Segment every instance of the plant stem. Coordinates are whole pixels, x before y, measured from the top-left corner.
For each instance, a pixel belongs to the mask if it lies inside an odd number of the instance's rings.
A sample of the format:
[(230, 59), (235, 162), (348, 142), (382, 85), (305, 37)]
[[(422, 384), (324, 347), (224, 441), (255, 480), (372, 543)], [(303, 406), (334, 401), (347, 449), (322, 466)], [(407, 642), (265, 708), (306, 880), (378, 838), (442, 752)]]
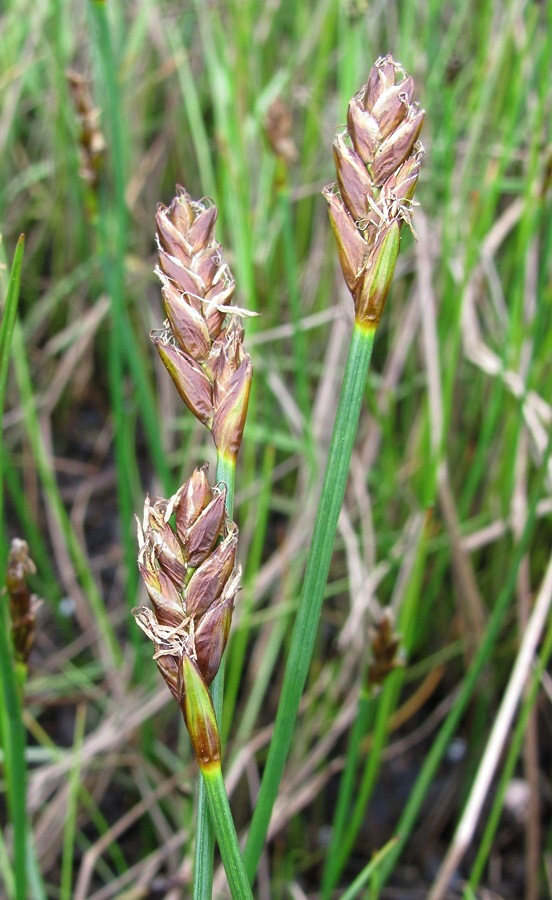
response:
[[(364, 734), (371, 730), (370, 752), (357, 776), (357, 766), (361, 749), (361, 739), (355, 747), (352, 737), (350, 748), (347, 752), (347, 762), (338, 796), (337, 811), (342, 806), (340, 818), (335, 817), (332, 826), (332, 831), (322, 883), (321, 898), (326, 900), (330, 897), (346, 865), (367, 812), (367, 807), (377, 782), (385, 747), (390, 731), (391, 721), (403, 688), (404, 668), (398, 668), (385, 679), (382, 691), (377, 696), (365, 697), (364, 702), (360, 701), (353, 731), (353, 738), (356, 733), (357, 723), (365, 722)], [(402, 601), (398, 625), (407, 659), (409, 658), (412, 642), (413, 623), (423, 582), (429, 521), (426, 515), (425, 525), (420, 532), (416, 554), (408, 575), (408, 584)], [(353, 757), (350, 764), (353, 770), (349, 773), (349, 752)], [(342, 790), (345, 795), (341, 801)], [(373, 717), (372, 723), (367, 716)]]
[(235, 467), (236, 463), (234, 458), (227, 455), (219, 454), (217, 458), (216, 480), (217, 484), (223, 482), (226, 486), (227, 491), (226, 496), (226, 511), (231, 518), (233, 514), (235, 478)]
[[(0, 417), (3, 417), (7, 385), (8, 371), (12, 339), (15, 326), (20, 287), (22, 265), (25, 242), (25, 236), (20, 234), (14, 255), (2, 315), (0, 327)], [(2, 451), (3, 443), (3, 434), (0, 430), (0, 542), (3, 543), (3, 515), (4, 485), (3, 466), (4, 456)], [(5, 549), (2, 545), (1, 552), (2, 563), (4, 561)]]
[(10, 624), (8, 620), (5, 598), (0, 609), (0, 687), (1, 691), (0, 718), (0, 737), (4, 751), (4, 761), (9, 813), (13, 828), (13, 847), (15, 900), (26, 900), (27, 893), (26, 886), (27, 832), (28, 824), (26, 812), (26, 784), (25, 737), (20, 700), (18, 696), (16, 675), (10, 643)]
[(318, 507), (297, 618), (294, 626), (273, 735), (256, 806), (252, 819), (244, 860), (249, 879), (253, 881), (268, 829), (270, 818), (291, 743), (300, 700), (310, 665), (332, 553), (337, 524), (344, 496), (350, 462), (375, 335), (375, 328), (363, 326), (357, 322), (354, 328), (329, 450), (321, 496)]
[[(211, 900), (212, 890), (215, 831), (210, 815), (205, 780), (201, 778), (198, 789), (193, 896), (194, 900)], [(232, 516), (233, 508), (235, 473), (235, 459), (225, 456), (219, 455), (217, 459), (216, 483), (222, 482), (226, 484), (226, 507), (228, 515)], [(224, 675), (225, 657), (223, 656), (219, 670), (211, 686), (211, 692), (219, 729), (222, 730), (222, 712), (224, 685)]]
[(70, 900), (72, 893), (73, 881), (72, 881), (77, 825), (78, 804), (82, 762), (82, 746), (85, 732), (86, 716), (86, 706), (81, 703), (76, 711), (73, 748), (74, 762), (69, 777), (67, 807), (63, 838), (63, 847), (61, 871), (60, 897), (64, 900)]
[(351, 732), (346, 757), (346, 764), (340, 783), (338, 797), (332, 824), (331, 838), (326, 856), (327, 861), (324, 869), (321, 888), (321, 898), (329, 897), (339, 875), (339, 861), (340, 851), (343, 845), (343, 838), (350, 816), (351, 799), (354, 795), (358, 761), (361, 753), (362, 741), (368, 731), (369, 725), (374, 713), (374, 698), (363, 684), (357, 706), (357, 711)]
[[(0, 708), (0, 737), (4, 752), (6, 785), (9, 811), (13, 826), (14, 889), (17, 900), (26, 900), (26, 872), (27, 840), (25, 740), (20, 699), (11, 643), (11, 628), (6, 597), (2, 597), (0, 609), (0, 694), (2, 701)], [(7, 385), (8, 367), (18, 303), (25, 238), (21, 234), (17, 244), (10, 275), (0, 328), (0, 419), (3, 415)], [(2, 546), (2, 584), (4, 580), (3, 505), (2, 437), (0, 433), (0, 531)]]
[[(275, 446), (267, 445), (265, 449), (261, 478), (263, 486), (255, 504), (255, 530), (253, 539), (248, 549), (243, 585), (243, 591), (240, 597), (240, 627), (233, 634), (230, 652), (229, 676), (225, 684), (224, 713), (222, 725), (221, 740), (223, 745), (230, 729), (234, 714), (251, 631), (251, 616), (254, 608), (255, 576), (250, 575), (259, 571), (267, 531), (272, 487), (272, 475), (275, 463)], [(238, 742), (250, 734), (266, 687), (266, 681), (257, 671), (254, 688), (249, 695), (247, 704), (240, 716), (240, 722), (236, 734)], [(267, 663), (267, 653), (265, 652), (263, 662)]]
[(13, 339), (15, 371), (21, 397), (21, 401), (29, 441), (46, 498), (59, 530), (63, 537), (80, 583), (88, 599), (98, 630), (98, 640), (109, 666), (119, 666), (122, 658), (120, 641), (116, 637), (102, 597), (64, 505), (59, 490), (50, 456), (40, 426), (22, 331), (21, 327), (16, 323)]
[(208, 799), (210, 812), (233, 900), (245, 900), (253, 897), (241, 857), (240, 850), (223, 779), (220, 763), (216, 762), (201, 767), (205, 792)]
[(376, 852), (371, 860), (359, 874), (353, 882), (342, 895), (341, 900), (353, 900), (360, 892), (364, 887), (369, 879), (381, 864), (383, 860), (395, 845), (398, 838), (394, 837), (378, 851)]
[[(91, 5), (95, 23), (95, 33), (106, 116), (110, 131), (112, 176), (113, 182), (110, 190), (102, 190), (100, 218), (98, 224), (105, 281), (111, 304), (111, 325), (109, 333), (109, 353), (108, 362), (109, 380), (114, 418), (114, 444), (116, 463), (118, 501), (122, 523), (131, 522), (133, 509), (130, 474), (133, 470), (132, 457), (132, 442), (129, 430), (129, 418), (125, 414), (124, 379), (124, 357), (122, 341), (122, 325), (124, 318), (124, 273), (127, 227), (127, 213), (124, 193), (125, 183), (122, 131), (116, 65), (106, 4), (95, 0)], [(134, 563), (134, 543), (127, 527), (123, 532), (123, 542), (130, 592), (135, 595), (138, 575)]]

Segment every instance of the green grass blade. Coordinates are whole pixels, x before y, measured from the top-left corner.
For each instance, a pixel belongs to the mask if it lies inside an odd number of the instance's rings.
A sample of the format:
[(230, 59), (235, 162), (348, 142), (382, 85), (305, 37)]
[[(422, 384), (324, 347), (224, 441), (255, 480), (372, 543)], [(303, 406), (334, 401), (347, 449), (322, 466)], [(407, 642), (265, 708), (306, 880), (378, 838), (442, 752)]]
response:
[[(274, 446), (268, 445), (265, 450), (262, 478), (262, 488), (256, 504), (254, 537), (247, 555), (247, 567), (244, 577), (243, 590), (240, 600), (240, 608), (241, 616), (239, 629), (234, 631), (230, 647), (228, 675), (225, 691), (225, 697), (223, 723), (221, 738), (224, 745), (233, 721), (250, 632), (250, 621), (254, 597), (254, 577), (249, 577), (249, 572), (257, 573), (260, 564), (262, 549), (266, 535), (270, 505), (271, 487), (271, 477), (274, 466)], [(238, 733), (240, 737), (248, 734), (253, 724), (248, 713), (252, 698), (250, 694), (247, 707), (240, 719)], [(256, 685), (260, 682), (257, 677)]]
[(2, 834), (0, 831), (0, 877), (3, 883), (6, 896), (10, 900), (15, 896), (15, 883), (13, 870), (8, 855)]
[(132, 520), (133, 510), (131, 474), (135, 469), (135, 443), (131, 430), (131, 419), (125, 413), (125, 351), (124, 347), (125, 297), (124, 270), (128, 228), (128, 220), (125, 196), (125, 157), (123, 135), (123, 110), (120, 102), (117, 67), (106, 5), (102, 0), (94, 0), (91, 4), (95, 25), (94, 32), (99, 61), (100, 79), (109, 130), (113, 200), (106, 185), (101, 191), (98, 225), (105, 282), (111, 302), (111, 326), (109, 334), (108, 369), (113, 415), (118, 498), (128, 582), (129, 602), (134, 603), (138, 582), (138, 573), (134, 564), (135, 552), (134, 542), (129, 525)]
[(393, 838), (386, 844), (374, 855), (372, 859), (359, 874), (355, 880), (341, 896), (341, 900), (354, 900), (363, 888), (381, 865), (383, 861), (396, 843), (397, 839)]
[(330, 896), (333, 887), (336, 883), (339, 876), (342, 841), (350, 811), (349, 807), (355, 790), (355, 777), (359, 758), (361, 751), (361, 743), (368, 730), (370, 722), (373, 716), (374, 699), (368, 691), (363, 687), (360, 695), (356, 714), (348, 745), (345, 768), (340, 783), (338, 798), (332, 825), (332, 832), (324, 869), (321, 890), (321, 897), (325, 898)]
[[(0, 684), (2, 702), (0, 706), (0, 733), (4, 749), (8, 804), (13, 830), (13, 889), (16, 900), (25, 900), (27, 888), (27, 838), (25, 737), (17, 676), (11, 643), (11, 627), (5, 595), (0, 597)], [(20, 287), (25, 238), (22, 234), (17, 243), (10, 274), (0, 329), (0, 418), (3, 416), (11, 345), (15, 327)], [(3, 533), (3, 466), (2, 438), (0, 435), (0, 518)], [(5, 571), (2, 565), (2, 585), (4, 581)]]
[(13, 342), (15, 367), (25, 416), (25, 424), (33, 454), (47, 500), (60, 532), (63, 536), (75, 569), (91, 607), (100, 638), (101, 646), (113, 665), (118, 665), (122, 658), (121, 647), (105, 609), (104, 602), (89, 566), (83, 549), (80, 545), (62, 500), (41, 430), (31, 378), (21, 329), (16, 325)]
[[(369, 711), (374, 724), (371, 736), (371, 748), (358, 784), (354, 779), (352, 772), (349, 776), (349, 784), (344, 786), (351, 799), (354, 791), (355, 800), (351, 807), (347, 806), (341, 810), (341, 821), (337, 820), (332, 830), (332, 838), (328, 851), (323, 883), (323, 897), (329, 897), (352, 852), (357, 836), (366, 817), (366, 810), (376, 784), (382, 761), (383, 754), (390, 731), (390, 722), (399, 700), (404, 680), (405, 670), (401, 667), (388, 676), (380, 693), (373, 698), (365, 697), (366, 710), (360, 703), (359, 718), (364, 718), (366, 731)], [(408, 585), (401, 606), (398, 627), (407, 656), (412, 643), (413, 624), (422, 587), (427, 538), (427, 528), (422, 528), (419, 535), (414, 560), (408, 576)], [(350, 749), (351, 755), (358, 754), (360, 743), (360, 736), (356, 745), (353, 741)], [(349, 749), (346, 760), (349, 765)], [(343, 781), (347, 778), (347, 769)]]
[[(2, 318), (0, 326), (0, 419), (3, 417), (6, 393), (10, 354), (20, 292), (21, 273), (25, 242), (25, 238), (22, 234), (18, 240), (14, 256), (8, 283), (7, 291), (2, 312)], [(3, 461), (3, 428), (0, 432), (0, 513), (1, 533), (3, 536), (3, 509), (4, 491), (3, 486), (4, 482)], [(0, 558), (4, 558), (4, 550)]]
[(71, 900), (72, 894), (72, 881), (74, 850), (76, 836), (77, 814), (80, 785), (80, 775), (82, 758), (81, 753), (86, 721), (86, 707), (82, 705), (77, 708), (74, 733), (73, 751), (74, 755), (74, 764), (70, 774), (63, 842), (60, 896), (61, 900)]
[(27, 844), (28, 824), (26, 808), (25, 730), (23, 725), (21, 704), (18, 689), (18, 683), (11, 645), (11, 629), (5, 597), (2, 597), (0, 611), (0, 686), (1, 694), (0, 715), (0, 734), (4, 751), (4, 760), (7, 789), (8, 807), (13, 830), (13, 859), (15, 900), (27, 900)]
[(0, 326), (0, 410), (3, 411), (5, 399), (10, 347), (14, 329), (20, 290), (21, 273), (25, 243), (25, 235), (20, 235), (17, 243), (9, 278), (7, 292), (2, 312), (2, 318)]

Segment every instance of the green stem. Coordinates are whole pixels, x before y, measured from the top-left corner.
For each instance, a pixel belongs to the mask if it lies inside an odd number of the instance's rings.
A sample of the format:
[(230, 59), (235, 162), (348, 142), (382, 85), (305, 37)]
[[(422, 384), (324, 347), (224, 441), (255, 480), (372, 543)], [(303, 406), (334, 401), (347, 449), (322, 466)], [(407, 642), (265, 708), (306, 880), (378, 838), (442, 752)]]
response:
[[(207, 793), (204, 778), (199, 783), (197, 809), (193, 896), (194, 900), (211, 900), (212, 892), (214, 847), (215, 833), (209, 812)], [(226, 456), (219, 455), (217, 459), (216, 481), (225, 483), (227, 488), (226, 501), (226, 508), (229, 516), (232, 516), (233, 508), (235, 473), (235, 460)], [(211, 690), (219, 731), (222, 731), (222, 711), (224, 687), (224, 672), (225, 660), (223, 656), (219, 670), (212, 683)]]
[(226, 511), (231, 518), (233, 514), (235, 478), (235, 470), (236, 462), (234, 458), (227, 455), (219, 454), (217, 458), (216, 480), (217, 484), (224, 483), (227, 489), (226, 498)]
[(256, 807), (252, 819), (244, 860), (249, 879), (253, 881), (268, 829), (270, 818), (291, 743), (300, 701), (310, 665), (332, 553), (337, 524), (344, 496), (353, 445), (358, 425), (366, 378), (376, 331), (356, 323), (353, 333), (346, 366), (311, 544), (300, 603), (291, 641), (272, 741), (270, 747)]
[[(131, 420), (127, 413), (125, 397), (125, 373), (123, 335), (125, 316), (125, 262), (128, 227), (128, 218), (125, 197), (125, 160), (123, 130), (117, 68), (106, 4), (100, 0), (93, 0), (91, 6), (95, 24), (94, 34), (99, 63), (99, 72), (111, 147), (110, 155), (112, 183), (108, 186), (102, 185), (98, 229), (102, 265), (107, 292), (110, 298), (111, 320), (109, 332), (108, 372), (114, 424), (114, 445), (116, 464), (118, 504), (122, 523), (123, 549), (125, 559), (128, 596), (134, 602), (139, 574), (135, 565), (135, 546), (128, 524), (132, 521), (133, 505), (131, 478), (135, 468), (134, 443), (131, 431)], [(135, 628), (132, 637), (137, 640)]]
[[(13, 827), (14, 893), (16, 900), (25, 900), (27, 887), (27, 838), (25, 736), (15, 662), (13, 657), (11, 635), (11, 623), (9, 618), (7, 596), (0, 597), (0, 734), (0, 740), (4, 750), (6, 789), (9, 811)], [(25, 238), (21, 235), (18, 241), (10, 274), (0, 327), (0, 419), (3, 415), (12, 340), (15, 327), (20, 288), (21, 275)], [(0, 535), (2, 566), (1, 570), (3, 583), (5, 573), (4, 569), (3, 484), (4, 480), (2, 447), (3, 441), (0, 431)]]
[(279, 201), (282, 217), (282, 230), (281, 234), (283, 263), (286, 271), (291, 319), (293, 325), (292, 344), (294, 360), (294, 370), (296, 381), (296, 394), (300, 410), (303, 416), (305, 435), (309, 442), (309, 464), (313, 461), (311, 438), (309, 389), (308, 380), (307, 354), (305, 335), (301, 328), (301, 314), (300, 281), (297, 262), (297, 250), (290, 192), (287, 180), (287, 171), (285, 165), (281, 163), (282, 178), (283, 182), (279, 191)]
[[(342, 785), (339, 789), (337, 809), (343, 804), (340, 820), (334, 818), (322, 885), (321, 900), (328, 900), (346, 865), (367, 812), (367, 807), (376, 785), (390, 729), (391, 720), (401, 694), (406, 670), (400, 667), (386, 679), (381, 692), (376, 698), (365, 697), (364, 703), (368, 706), (363, 716), (363, 708), (360, 704), (354, 728), (361, 717), (367, 719), (364, 734), (368, 732), (369, 721), (366, 717), (371, 706), (375, 720), (370, 724), (371, 732), (370, 750), (357, 779), (357, 767), (361, 749), (361, 740), (355, 745), (351, 740), (351, 746), (347, 753), (347, 763), (342, 780), (343, 791), (347, 796), (341, 800)], [(424, 579), (429, 520), (426, 515), (425, 524), (419, 535), (416, 556), (409, 575), (408, 584), (402, 601), (398, 625), (407, 659), (409, 658), (412, 645), (413, 624)], [(353, 757), (350, 763), (352, 770), (349, 775), (349, 752)]]
[[(20, 289), (22, 263), (25, 244), (25, 236), (20, 234), (14, 255), (0, 325), (0, 418), (3, 417), (12, 340), (15, 326)], [(4, 478), (3, 431), (0, 429), (0, 544), (3, 544), (4, 529), (3, 524)], [(2, 563), (4, 561), (5, 549), (2, 545), (1, 550)]]
[(209, 808), (224, 866), (233, 900), (245, 900), (253, 897), (241, 857), (238, 841), (230, 809), (221, 770), (220, 763), (211, 763), (201, 768), (203, 777), (202, 781), (209, 804)]
[(13, 829), (13, 847), (15, 900), (26, 900), (27, 892), (27, 839), (26, 788), (25, 733), (23, 725), (21, 705), (18, 690), (10, 637), (10, 624), (7, 613), (6, 598), (3, 596), (0, 611), (0, 737), (4, 752), (4, 761), (8, 806)]
[(22, 331), (17, 322), (13, 339), (16, 378), (19, 388), (24, 418), (29, 441), (48, 505), (55, 519), (57, 527), (62, 534), (80, 583), (88, 599), (96, 624), (102, 648), (110, 655), (109, 665), (120, 666), (122, 655), (120, 642), (116, 637), (99, 590), (89, 567), (86, 556), (80, 544), (61, 497), (47, 447), (40, 426)]
[[(243, 589), (240, 595), (240, 628), (233, 633), (228, 677), (225, 684), (224, 713), (222, 725), (221, 741), (224, 746), (234, 715), (251, 629), (251, 618), (254, 607), (255, 575), (259, 569), (266, 536), (272, 491), (272, 475), (275, 463), (275, 446), (268, 444), (265, 449), (263, 466), (261, 476), (262, 487), (255, 504), (255, 530), (248, 552), (243, 581)], [(238, 742), (249, 735), (252, 728), (267, 685), (265, 678), (257, 672), (254, 686), (248, 697), (247, 704), (240, 716), (240, 723), (236, 735)], [(265, 650), (264, 659), (264, 670), (268, 677), (267, 654)], [(278, 648), (281, 642), (277, 641)]]
[(324, 869), (321, 890), (321, 898), (329, 898), (339, 875), (339, 859), (343, 841), (350, 815), (351, 800), (355, 791), (355, 777), (357, 773), (358, 760), (362, 751), (362, 741), (368, 731), (374, 708), (373, 696), (363, 685), (357, 707), (357, 712), (351, 733), (347, 750), (345, 768), (341, 779), (336, 807), (332, 824), (331, 838), (326, 857), (327, 861)]
[(398, 838), (394, 837), (382, 848), (376, 852), (371, 860), (360, 873), (357, 877), (341, 896), (341, 900), (354, 900), (369, 880), (374, 874), (385, 858), (395, 845)]
[(82, 703), (77, 707), (75, 721), (73, 750), (74, 762), (69, 777), (67, 806), (63, 838), (63, 844), (61, 870), (60, 900), (71, 900), (73, 885), (73, 869), (75, 854), (75, 844), (77, 833), (77, 819), (82, 760), (82, 748), (85, 731), (86, 719), (86, 705)]

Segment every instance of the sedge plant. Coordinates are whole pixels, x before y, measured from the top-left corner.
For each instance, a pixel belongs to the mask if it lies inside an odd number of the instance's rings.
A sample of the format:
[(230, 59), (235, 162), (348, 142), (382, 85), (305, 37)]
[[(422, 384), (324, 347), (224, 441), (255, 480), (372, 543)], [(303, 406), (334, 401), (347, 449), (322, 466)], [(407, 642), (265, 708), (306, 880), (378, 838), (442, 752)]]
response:
[[(232, 520), (235, 466), (246, 418), (252, 373), (251, 361), (243, 346), (243, 331), (236, 314), (247, 314), (231, 305), (235, 282), (214, 235), (217, 207), (194, 202), (181, 186), (169, 207), (159, 206), (157, 217), (158, 264), (156, 271), (162, 283), (163, 306), (167, 318), (162, 329), (152, 333), (152, 340), (185, 405), (211, 432), (217, 452), (217, 488), (211, 489), (204, 469), (198, 469), (170, 500), (146, 501), (143, 524), (139, 528), (139, 567), (154, 609), (143, 607), (135, 611), (136, 621), (155, 644), (158, 666), (182, 711), (202, 773), (198, 801), (194, 897), (209, 897), (212, 889), (214, 838), (216, 834), (233, 897), (251, 896), (222, 779), (219, 727), (221, 720), (223, 684), (222, 661), (241, 573), (236, 567), (237, 529)], [(175, 514), (175, 531), (169, 524)]]
[[(12, 897), (26, 865), (27, 894), (39, 897), (24, 855), (32, 832), (48, 893), (79, 897), (136, 890), (136, 882), (177, 893), (190, 868), (188, 853), (179, 866), (178, 848), (190, 840), (188, 784), (174, 791), (178, 759), (161, 738), (166, 711), (140, 733), (132, 723), (148, 714), (143, 692), (154, 672), (124, 664), (121, 588), (138, 605), (125, 567), (138, 551), (112, 485), (130, 486), (132, 510), (140, 508), (140, 464), (149, 459), (163, 497), (171, 497), (201, 456), (171, 485), (174, 468), (201, 439), (187, 418), (167, 454), (146, 344), (135, 339), (149, 316), (133, 302), (149, 265), (144, 217), (180, 174), (219, 204), (218, 228), (232, 238), (232, 268), (242, 296), (264, 315), (254, 343), (262, 372), (240, 469), (240, 556), (244, 570), (240, 627), (231, 639), (224, 719), (233, 736), (239, 796), (256, 790), (254, 748), (263, 773), (310, 540), (308, 433), (298, 414), (310, 414), (318, 453), (329, 446), (330, 404), (347, 330), (339, 310), (348, 299), (334, 280), (318, 189), (329, 180), (329, 123), (346, 122), (347, 101), (366, 78), (380, 46), (413, 59), (423, 76), (416, 93), (439, 130), (432, 142), (431, 179), (423, 187), (428, 227), (413, 216), (421, 247), (402, 247), (398, 265), (408, 275), (394, 281), (374, 349), (378, 371), (369, 378), (355, 451), (366, 466), (349, 486), (353, 503), (332, 562), (301, 715), (281, 785), (275, 826), (280, 836), (266, 851), (273, 895), (297, 888), (316, 894), (350, 892), (376, 897), (409, 877), (421, 893), (435, 852), (444, 851), (475, 773), (510, 662), (516, 653), (516, 601), (521, 639), (549, 536), (549, 491), (535, 480), (548, 461), (543, 449), (550, 423), (549, 366), (552, 351), (549, 69), (552, 48), (551, 5), (520, 3), (444, 4), (264, 4), (228, 4), (7, 3), (0, 14), (2, 91), (0, 220), (11, 255), (21, 229), (28, 232), (23, 310), (14, 330), (2, 440), (6, 535), (25, 535), (37, 566), (43, 605), (36, 663), (26, 690), (31, 703), (12, 720), (11, 759), (2, 762), (5, 828), (0, 843), (0, 894)], [(546, 881), (546, 849), (552, 845), (543, 788), (549, 729), (531, 689), (530, 708), (539, 733), (520, 718), (495, 792), (479, 818), (476, 862), (465, 861), (456, 874), (471, 878), (466, 896), (502, 887), (500, 857), (513, 862), (520, 896)], [(372, 594), (395, 611), (408, 666), (388, 677), (377, 696), (361, 689), (370, 656), (367, 633), (351, 627), (373, 614)], [(284, 184), (268, 142), (268, 111), (277, 95), (288, 109), (297, 154)], [(76, 150), (99, 127), (106, 147), (97, 194), (80, 183)], [(63, 810), (70, 830), (73, 774), (79, 772), (77, 727), (71, 752), (70, 716), (81, 697), (95, 706), (87, 717), (73, 839), (64, 839)], [(465, 620), (456, 567), (472, 572), (485, 619), (475, 642)], [(522, 824), (509, 818), (511, 755), (523, 737), (523, 756), (513, 769), (529, 786)], [(365, 881), (375, 827), (388, 825), (400, 838)], [(90, 87), (89, 112), (72, 111), (64, 72), (77, 67)], [(407, 796), (386, 792), (385, 819), (379, 801), (383, 775), (402, 789), (420, 771)], [(445, 788), (443, 816), (423, 816), (434, 791)], [(464, 759), (453, 767), (447, 753), (455, 734), (466, 741)], [(458, 528), (440, 513), (439, 492), (450, 491)], [(11, 261), (0, 244), (2, 317)], [(130, 439), (130, 453), (120, 456), (111, 439), (114, 430)], [(173, 703), (164, 686), (147, 704)], [(28, 779), (27, 820), (22, 824), (24, 769)], [(388, 745), (401, 754), (399, 768), (386, 762)], [(126, 545), (122, 556), (116, 547), (118, 518)], [(13, 667), (9, 649), (0, 661), (12, 679)], [(95, 754), (96, 736), (105, 735), (104, 754)], [(132, 626), (133, 647), (148, 639)], [(10, 792), (18, 791), (19, 806), (12, 816)], [(71, 886), (68, 859), (80, 868)], [(375, 558), (364, 590), (360, 578)], [(327, 805), (339, 781), (338, 803)], [(112, 378), (120, 359), (122, 382)], [(530, 532), (521, 533), (529, 508)]]
[(249, 878), (253, 880), (269, 826), (270, 818), (291, 744), (301, 697), (311, 660), (339, 515), (343, 501), (348, 473), (375, 336), (390, 288), (399, 250), (401, 228), (405, 222), (411, 225), (413, 201), (423, 150), (418, 140), (425, 112), (412, 102), (414, 81), (389, 55), (376, 60), (367, 82), (349, 103), (346, 132), (337, 136), (333, 147), (337, 181), (323, 190), (343, 274), (354, 303), (355, 319), (310, 548), (299, 606), (288, 655), (273, 736), (249, 833), (244, 859)]
[(222, 780), (219, 730), (223, 676), (219, 675), (212, 698), (208, 689), (221, 665), (239, 581), (236, 565), (237, 529), (231, 518), (235, 465), (244, 426), (251, 379), (251, 362), (243, 347), (243, 332), (231, 302), (236, 285), (214, 236), (217, 208), (195, 202), (182, 187), (169, 207), (160, 206), (157, 217), (158, 261), (166, 320), (162, 329), (152, 333), (152, 340), (184, 403), (211, 432), (217, 451), (217, 486), (211, 490), (204, 469), (198, 469), (171, 499), (146, 500), (143, 523), (139, 527), (139, 567), (153, 607), (135, 610), (136, 621), (154, 644), (157, 664), (184, 716), (203, 777), (199, 796), (194, 897), (208, 898), (212, 893), (213, 825), (232, 893), (236, 897), (249, 896), (290, 745), (313, 648), (374, 340), (394, 274), (403, 223), (411, 224), (412, 205), (423, 151), (418, 139), (425, 113), (412, 101), (414, 82), (389, 55), (376, 61), (367, 83), (349, 104), (347, 132), (337, 136), (334, 146), (337, 182), (324, 190), (343, 274), (354, 301), (355, 321), (299, 606), (286, 667), (274, 733), (243, 863)]
[[(134, 611), (137, 623), (154, 643), (156, 660), (161, 673), (182, 711), (203, 778), (213, 822), (232, 893), (237, 897), (250, 896), (222, 778), (220, 736), (214, 707), (208, 688), (218, 670), (227, 640), (241, 572), (236, 566), (237, 528), (228, 518), (225, 507), (226, 489), (224, 485), (211, 490), (204, 468), (196, 470), (171, 499), (146, 500), (143, 523), (139, 527), (139, 568), (147, 589), (153, 608), (141, 607)], [(170, 525), (174, 515), (175, 527)]]

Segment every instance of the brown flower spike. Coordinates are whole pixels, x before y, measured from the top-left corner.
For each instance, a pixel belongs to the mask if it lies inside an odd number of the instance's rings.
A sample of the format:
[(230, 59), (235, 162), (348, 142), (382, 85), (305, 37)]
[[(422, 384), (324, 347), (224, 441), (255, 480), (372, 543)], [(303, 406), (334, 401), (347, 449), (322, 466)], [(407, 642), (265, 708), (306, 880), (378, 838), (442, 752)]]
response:
[(12, 627), (12, 636), (15, 658), (19, 663), (26, 664), (34, 642), (36, 626), (36, 611), (40, 602), (35, 594), (31, 593), (26, 582), (27, 577), (36, 573), (36, 568), (29, 554), (29, 549), (26, 541), (16, 538), (11, 541), (7, 565), (6, 578), (6, 591), (8, 596), (10, 616)]
[[(243, 347), (243, 331), (236, 316), (249, 315), (244, 311), (231, 306), (235, 282), (214, 235), (217, 208), (193, 201), (181, 186), (169, 207), (159, 206), (157, 216), (158, 265), (156, 271), (162, 283), (163, 304), (167, 319), (163, 330), (152, 333), (152, 339), (183, 400), (198, 419), (210, 429), (219, 454), (235, 459), (240, 446), (247, 409), (252, 373), (251, 359)], [(225, 328), (225, 321), (229, 313), (235, 315)]]
[(384, 609), (378, 620), (370, 630), (371, 656), (368, 672), (368, 683), (370, 687), (380, 686), (391, 672), (401, 664), (399, 652), (401, 638), (394, 630), (394, 618), (391, 609)]
[(357, 324), (377, 328), (391, 283), (399, 247), (399, 233), (404, 221), (411, 227), (411, 211), (423, 150), (418, 140), (425, 113), (412, 100), (414, 86), (412, 78), (388, 55), (377, 60), (370, 73), (368, 81), (349, 103), (346, 131), (335, 138), (334, 149), (337, 184), (327, 186), (324, 190), (343, 274), (353, 297)]
[(104, 167), (107, 147), (105, 139), (100, 127), (100, 110), (93, 105), (90, 84), (84, 76), (73, 70), (67, 70), (66, 75), (80, 127), (79, 141), (80, 145), (80, 167), (79, 174), (90, 186), (95, 193), (99, 190), (102, 172)]
[[(152, 609), (140, 607), (133, 611), (138, 625), (155, 644), (154, 658), (168, 686), (181, 708), (188, 722), (190, 698), (186, 701), (186, 678), (190, 684), (193, 694), (209, 706), (208, 692), (197, 688), (197, 676), (204, 684), (206, 689), (216, 675), (227, 642), (235, 600), (239, 586), (240, 570), (236, 567), (237, 527), (228, 518), (225, 511), (226, 490), (224, 486), (211, 488), (206, 477), (206, 467), (196, 469), (189, 480), (169, 499), (146, 499), (143, 522), (138, 524), (139, 555), (138, 565), (152, 604)], [(212, 745), (213, 739), (203, 735), (198, 743)], [(216, 720), (211, 717), (211, 731), (216, 731)], [(200, 730), (210, 725), (206, 719)]]

